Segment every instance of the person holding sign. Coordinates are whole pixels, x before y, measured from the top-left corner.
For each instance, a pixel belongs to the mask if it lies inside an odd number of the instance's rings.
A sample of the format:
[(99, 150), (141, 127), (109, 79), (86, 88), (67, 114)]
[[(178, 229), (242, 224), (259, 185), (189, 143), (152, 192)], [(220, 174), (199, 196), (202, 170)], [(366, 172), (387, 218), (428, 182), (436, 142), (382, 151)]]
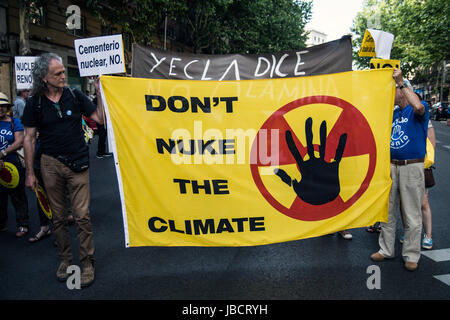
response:
[(402, 249), (402, 254), (406, 270), (413, 271), (417, 269), (420, 256), (421, 243), (422, 215), (421, 208), (425, 193), (424, 162), (426, 151), (427, 128), (430, 114), (413, 91), (408, 81), (404, 79), (400, 69), (394, 69), (393, 75), (396, 85), (395, 103), (392, 127), (390, 148), (391, 158), (391, 173), (392, 185), (390, 193), (388, 223), (381, 223), (381, 231), (379, 239), (380, 250), (370, 256), (373, 261), (381, 261), (387, 258), (394, 258), (394, 253), (397, 217), (401, 205), (404, 227), (404, 243)]
[[(66, 79), (65, 70), (60, 57), (52, 53), (44, 53), (36, 61), (32, 72), (33, 76), (32, 98), (28, 100), (24, 111), (23, 122), (25, 129), (25, 139), (24, 143), (26, 167), (26, 186), (33, 191), (39, 186), (33, 168), (35, 153), (36, 133), (39, 132), (40, 147), (42, 152), (41, 161), (41, 172), (50, 205), (52, 211), (54, 231), (60, 263), (56, 273), (58, 281), (64, 281), (68, 278), (67, 269), (72, 264), (72, 252), (69, 231), (65, 222), (66, 199), (65, 186), (69, 192), (73, 212), (78, 228), (78, 234), (80, 261), (82, 266), (81, 286), (86, 287), (94, 281), (94, 241), (89, 209), (90, 202), (89, 183), (89, 150), (84, 139), (81, 119), (83, 114), (99, 123), (104, 123), (104, 112), (100, 98), (97, 107), (81, 92), (77, 89), (73, 90), (66, 87)], [(98, 79), (95, 84), (98, 90)]]
[(7, 221), (8, 196), (10, 196), (12, 204), (16, 212), (17, 231), (16, 236), (21, 237), (25, 235), (28, 231), (28, 204), (25, 189), (24, 179), (25, 171), (18, 157), (16, 151), (22, 147), (24, 138), (23, 132), (24, 130), (19, 120), (11, 117), (7, 114), (12, 105), (5, 94), (0, 92), (0, 231), (6, 231)]

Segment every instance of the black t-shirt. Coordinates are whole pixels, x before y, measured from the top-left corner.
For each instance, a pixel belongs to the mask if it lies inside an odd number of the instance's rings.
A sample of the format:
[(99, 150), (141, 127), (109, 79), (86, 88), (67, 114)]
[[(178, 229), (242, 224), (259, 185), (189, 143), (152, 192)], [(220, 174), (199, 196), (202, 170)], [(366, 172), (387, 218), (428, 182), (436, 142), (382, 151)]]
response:
[[(82, 114), (88, 117), (96, 110), (96, 106), (82, 93), (76, 89), (73, 91), (75, 98), (71, 93), (69, 88), (64, 88), (63, 93), (57, 105), (50, 100), (45, 96), (41, 96), (40, 108), (36, 107), (39, 105), (39, 97), (31, 97), (27, 102), (24, 110), (22, 124), (27, 127), (35, 127), (39, 132), (40, 145), (42, 153), (53, 157), (73, 155), (82, 152), (88, 152), (88, 148), (84, 139), (84, 135), (82, 127)], [(59, 104), (59, 111), (57, 108)]]

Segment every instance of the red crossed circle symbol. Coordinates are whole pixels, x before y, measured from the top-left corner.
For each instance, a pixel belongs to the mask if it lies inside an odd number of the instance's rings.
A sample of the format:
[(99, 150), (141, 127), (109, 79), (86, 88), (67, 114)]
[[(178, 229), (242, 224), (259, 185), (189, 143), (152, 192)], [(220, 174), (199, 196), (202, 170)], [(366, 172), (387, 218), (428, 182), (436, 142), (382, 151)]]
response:
[[(365, 192), (369, 186), (375, 170), (377, 156), (375, 139), (369, 124), (361, 112), (350, 103), (340, 98), (329, 96), (311, 96), (292, 101), (275, 112), (264, 122), (253, 143), (251, 153), (251, 170), (254, 182), (265, 199), (278, 211), (288, 216), (299, 220), (310, 221), (324, 220), (338, 215), (354, 204)], [(369, 162), (365, 176), (356, 192), (352, 196), (345, 200), (339, 195), (332, 201), (319, 205), (313, 205), (302, 200), (297, 196), (290, 206), (283, 205), (273, 196), (264, 184), (259, 169), (265, 166), (271, 166), (274, 164), (268, 164), (259, 157), (257, 147), (261, 132), (265, 131), (264, 138), (267, 138), (267, 150), (271, 150), (271, 139), (267, 132), (272, 129), (279, 129), (278, 152), (278, 161), (280, 166), (296, 164), (295, 159), (290, 151), (285, 138), (285, 131), (291, 131), (295, 145), (303, 159), (307, 154), (307, 146), (303, 145), (297, 137), (285, 118), (286, 114), (296, 109), (311, 105), (314, 104), (326, 104), (340, 108), (342, 111), (326, 138), (326, 148), (324, 160), (328, 162), (333, 161), (341, 135), (347, 134), (347, 139), (342, 159), (368, 154)], [(314, 144), (314, 150), (319, 151), (319, 145)], [(297, 170), (301, 171), (297, 163)]]

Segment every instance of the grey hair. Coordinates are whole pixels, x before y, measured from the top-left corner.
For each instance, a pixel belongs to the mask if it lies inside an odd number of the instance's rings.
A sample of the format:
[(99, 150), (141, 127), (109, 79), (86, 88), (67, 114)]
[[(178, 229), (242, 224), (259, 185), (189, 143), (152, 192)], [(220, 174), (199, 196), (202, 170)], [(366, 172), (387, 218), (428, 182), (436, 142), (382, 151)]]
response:
[(62, 63), (62, 58), (54, 53), (45, 53), (41, 54), (35, 62), (33, 69), (32, 68), (33, 85), (31, 93), (32, 96), (44, 95), (47, 88), (45, 83), (44, 83), (43, 79), (48, 73), (49, 65), (51, 60), (55, 59)]

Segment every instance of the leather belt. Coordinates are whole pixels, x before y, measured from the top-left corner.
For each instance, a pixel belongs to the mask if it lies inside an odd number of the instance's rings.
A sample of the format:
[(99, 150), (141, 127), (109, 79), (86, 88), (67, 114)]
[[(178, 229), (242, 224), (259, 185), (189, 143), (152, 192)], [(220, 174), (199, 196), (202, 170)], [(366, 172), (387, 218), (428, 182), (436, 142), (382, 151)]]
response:
[(397, 165), (405, 165), (415, 163), (420, 163), (424, 162), (424, 158), (419, 158), (421, 159), (414, 159), (404, 160), (400, 160), (392, 159), (391, 162), (392, 164)]

